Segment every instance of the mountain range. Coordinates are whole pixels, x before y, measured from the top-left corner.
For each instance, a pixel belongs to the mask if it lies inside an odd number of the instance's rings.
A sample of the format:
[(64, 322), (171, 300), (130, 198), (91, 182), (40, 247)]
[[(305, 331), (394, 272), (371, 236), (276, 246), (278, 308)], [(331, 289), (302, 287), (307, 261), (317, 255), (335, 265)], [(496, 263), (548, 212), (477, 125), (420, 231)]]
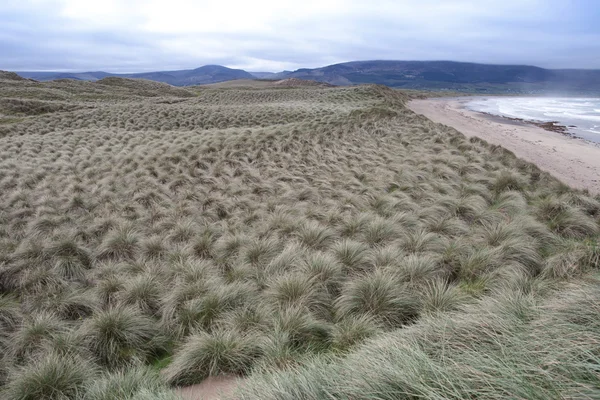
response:
[(443, 61), (400, 61), (377, 60), (373, 61), (356, 61), (338, 64), (312, 69), (305, 68), (294, 71), (285, 71), (277, 73), (261, 72), (252, 72), (215, 65), (209, 65), (191, 70), (163, 71), (129, 74), (115, 74), (104, 72), (65, 73), (57, 72), (16, 72), (23, 77), (43, 81), (57, 79), (74, 79), (95, 81), (110, 76), (147, 79), (166, 83), (176, 86), (184, 86), (214, 83), (238, 79), (282, 79), (293, 78), (318, 81), (336, 85), (347, 85), (373, 83), (408, 89), (424, 89), (498, 93), (550, 93), (554, 92), (567, 93), (600, 94), (600, 70), (570, 69), (548, 69), (524, 65), (498, 65)]
[(71, 79), (91, 81), (96, 81), (108, 77), (117, 77), (137, 79), (144, 79), (167, 83), (176, 86), (188, 86), (214, 83), (238, 79), (255, 79), (255, 76), (243, 70), (229, 68), (217, 65), (207, 65), (191, 70), (161, 71), (140, 73), (121, 74), (109, 73), (100, 71), (94, 72), (68, 73), (70, 72), (16, 72), (22, 77), (41, 81), (45, 81), (59, 79)]

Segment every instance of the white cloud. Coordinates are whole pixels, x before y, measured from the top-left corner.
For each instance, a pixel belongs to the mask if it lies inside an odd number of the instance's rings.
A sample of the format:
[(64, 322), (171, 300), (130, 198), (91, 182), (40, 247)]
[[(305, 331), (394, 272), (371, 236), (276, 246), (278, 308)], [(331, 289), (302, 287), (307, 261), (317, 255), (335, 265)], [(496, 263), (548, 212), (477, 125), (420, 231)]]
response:
[[(559, 67), (562, 62), (572, 62), (574, 54), (569, 54), (571, 44), (581, 42), (583, 35), (564, 31), (578, 22), (565, 20), (565, 16), (576, 18), (590, 11), (566, 8), (566, 2), (559, 0), (383, 0), (379, 1), (307, 0), (302, 2), (279, 0), (236, 1), (152, 0), (104, 0), (100, 2), (85, 0), (5, 0), (0, 3), (0, 37), (18, 38), (20, 49), (31, 49), (30, 58), (35, 58), (37, 52), (56, 54), (56, 62), (75, 63), (82, 68), (116, 69), (120, 68), (159, 69), (167, 65), (177, 68), (192, 67), (208, 63), (220, 63), (248, 69), (271, 70), (311, 67), (354, 59), (467, 59), (475, 61), (542, 63), (546, 58)], [(3, 20), (2, 16), (24, 19), (21, 27)], [(580, 54), (581, 60), (588, 63), (591, 58), (588, 54)], [(18, 47), (9, 43), (0, 46), (0, 50)], [(596, 37), (598, 29), (587, 36)], [(36, 35), (43, 45), (35, 42)]]

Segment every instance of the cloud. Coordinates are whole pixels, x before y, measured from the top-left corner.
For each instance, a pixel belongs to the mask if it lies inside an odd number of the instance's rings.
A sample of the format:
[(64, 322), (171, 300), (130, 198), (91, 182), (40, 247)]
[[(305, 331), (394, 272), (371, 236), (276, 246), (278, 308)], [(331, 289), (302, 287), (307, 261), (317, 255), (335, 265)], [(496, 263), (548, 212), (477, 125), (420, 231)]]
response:
[(598, 13), (600, 6), (591, 0), (574, 0), (568, 3), (560, 0), (443, 0), (350, 1), (336, 0), (307, 0), (300, 2), (277, 0), (237, 1), (151, 0), (105, 0), (98, 2), (75, 0), (5, 0), (0, 5), (0, 68), (18, 70), (103, 70), (123, 72), (187, 68), (213, 63), (252, 70), (274, 71), (318, 66), (351, 60), (378, 59), (446, 59), (481, 62), (534, 64), (547, 67), (599, 67), (600, 29), (590, 14), (590, 7)]

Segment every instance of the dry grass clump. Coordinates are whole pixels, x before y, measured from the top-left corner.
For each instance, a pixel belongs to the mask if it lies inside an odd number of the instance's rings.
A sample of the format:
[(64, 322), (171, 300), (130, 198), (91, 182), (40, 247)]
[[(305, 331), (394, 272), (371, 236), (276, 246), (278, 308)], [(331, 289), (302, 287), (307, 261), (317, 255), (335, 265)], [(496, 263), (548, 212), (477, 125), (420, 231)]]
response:
[(336, 301), (336, 314), (340, 317), (367, 315), (387, 326), (394, 327), (399, 327), (414, 320), (419, 314), (421, 306), (418, 296), (409, 288), (408, 284), (404, 283), (394, 275), (387, 273), (376, 271), (349, 281), (342, 290), (341, 294)]
[(148, 357), (159, 352), (164, 344), (164, 340), (161, 336), (161, 332), (155, 321), (145, 316), (133, 308), (121, 307), (112, 308), (96, 313), (82, 323), (77, 333), (100, 364), (109, 368), (117, 368), (127, 365), (146, 361)]
[(542, 271), (542, 275), (550, 277), (561, 278), (566, 278), (583, 274), (590, 271), (600, 268), (600, 243), (596, 240), (588, 240), (583, 242), (571, 240), (564, 240), (558, 247), (562, 250), (549, 257)]
[(37, 312), (30, 317), (23, 320), (19, 326), (10, 336), (10, 347), (7, 349), (10, 354), (12, 359), (16, 362), (24, 362), (29, 358), (39, 353), (58, 335), (66, 333), (70, 327), (54, 313), (47, 313)]
[(172, 384), (183, 385), (190, 385), (199, 383), (207, 377), (224, 373), (233, 374), (242, 374), (248, 371), (261, 352), (255, 337), (244, 335), (237, 335), (231, 331), (216, 331), (211, 334), (201, 332), (190, 336), (176, 354), (173, 362), (165, 371), (167, 381)]
[(598, 277), (590, 282), (581, 281), (551, 293), (541, 301), (521, 291), (506, 290), (480, 303), (466, 307), (461, 312), (438, 314), (424, 319), (410, 327), (377, 337), (344, 357), (319, 357), (306, 361), (299, 368), (275, 372), (269, 371), (251, 377), (235, 395), (240, 399), (295, 399), (300, 395), (305, 398), (400, 399), (429, 398), (457, 399), (480, 397), (489, 399), (520, 398), (534, 399), (551, 398), (597, 398), (600, 394), (598, 343), (600, 332), (598, 303), (600, 296)]
[(371, 255), (369, 246), (367, 244), (351, 240), (343, 240), (335, 244), (332, 250), (338, 262), (341, 263), (348, 272), (356, 271), (360, 271), (369, 267)]
[(380, 333), (384, 332), (383, 325), (374, 318), (367, 314), (362, 314), (355, 316), (350, 316), (342, 319), (333, 327), (332, 336), (332, 346), (334, 350), (342, 352), (347, 352), (354, 346), (361, 344), (367, 339), (372, 337)]
[(123, 371), (121, 370), (106, 374), (93, 382), (82, 397), (85, 400), (112, 400), (117, 399), (121, 400), (142, 399), (154, 399), (175, 400), (180, 399), (162, 381), (156, 371), (154, 371), (147, 367), (139, 367)]
[[(150, 364), (165, 370), (170, 384), (189, 384), (211, 375), (225, 373), (247, 375), (256, 370), (293, 367), (316, 355), (353, 353), (364, 342), (383, 334), (399, 335), (424, 321), (458, 311), (505, 288), (519, 288), (535, 297), (546, 282), (573, 278), (598, 268), (600, 199), (572, 190), (511, 153), (415, 115), (405, 108), (403, 93), (376, 86), (334, 88), (305, 86), (282, 87), (176, 88), (150, 82), (110, 79), (95, 83), (70, 81), (45, 83), (7, 80), (0, 81), (0, 351), (0, 383), (11, 393), (18, 393), (38, 373), (58, 382), (50, 367), (74, 358), (85, 360), (95, 372), (81, 384), (65, 370), (64, 393), (89, 389), (99, 399), (117, 393), (124, 398), (169, 396), (142, 371)], [(515, 303), (527, 305), (529, 300), (518, 297)], [(132, 388), (118, 393), (118, 385)]]
[(13, 332), (17, 327), (22, 317), (21, 314), (21, 310), (18, 303), (16, 299), (12, 297), (4, 295), (0, 295), (0, 338), (3, 338), (11, 332)]
[(86, 360), (78, 357), (50, 354), (25, 366), (14, 370), (9, 377), (8, 382), (3, 393), (3, 398), (10, 400), (31, 400), (46, 399), (51, 400), (80, 399), (89, 384), (97, 375), (97, 368)]

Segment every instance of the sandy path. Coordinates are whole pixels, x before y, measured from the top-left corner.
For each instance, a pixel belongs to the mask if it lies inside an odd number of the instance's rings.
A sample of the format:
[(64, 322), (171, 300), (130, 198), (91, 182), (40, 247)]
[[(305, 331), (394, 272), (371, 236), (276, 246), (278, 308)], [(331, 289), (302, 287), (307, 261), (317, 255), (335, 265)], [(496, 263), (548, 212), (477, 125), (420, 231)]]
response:
[(178, 389), (177, 392), (184, 400), (218, 400), (231, 395), (240, 383), (238, 378), (231, 376), (216, 376), (214, 377), (209, 377), (199, 384)]
[(447, 98), (441, 99), (412, 100), (408, 105), (411, 110), (426, 117), (435, 122), (451, 126), (469, 137), (474, 136), (480, 137), (490, 143), (500, 145), (514, 153), (519, 157), (535, 164), (541, 169), (550, 173), (563, 182), (573, 187), (581, 189), (587, 189), (593, 194), (600, 194), (600, 146), (578, 139), (573, 139), (558, 133), (552, 132), (527, 124), (509, 121), (501, 118), (491, 118), (483, 114), (465, 109), (464, 105), (470, 98)]

